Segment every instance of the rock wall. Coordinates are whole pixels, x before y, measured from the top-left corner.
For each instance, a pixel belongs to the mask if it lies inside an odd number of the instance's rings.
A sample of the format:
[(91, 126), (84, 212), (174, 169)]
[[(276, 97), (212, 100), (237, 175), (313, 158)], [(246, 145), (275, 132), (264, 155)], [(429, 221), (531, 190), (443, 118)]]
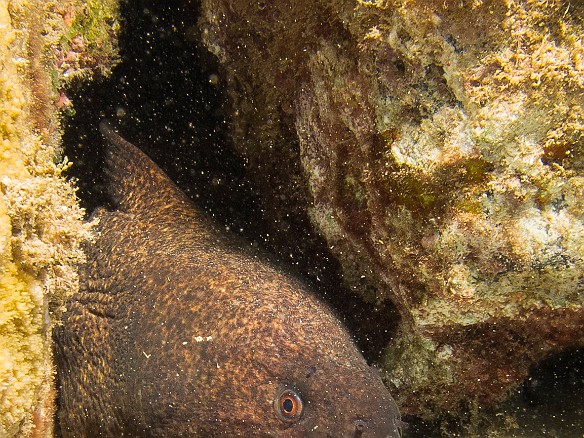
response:
[[(107, 53), (100, 31), (91, 35), (87, 32), (103, 25), (112, 31), (114, 23), (96, 22), (94, 13), (106, 10), (113, 14), (114, 3), (70, 1), (46, 2), (32, 0), (0, 2), (0, 337), (0, 436), (52, 436), (52, 417), (54, 409), (53, 367), (51, 353), (51, 328), (58, 321), (63, 301), (78, 288), (77, 265), (85, 259), (79, 245), (90, 237), (88, 225), (83, 222), (83, 211), (79, 208), (73, 185), (65, 180), (63, 173), (69, 165), (60, 152), (59, 111), (67, 108), (68, 100), (61, 90), (65, 81), (78, 75), (90, 75), (93, 70), (106, 71), (114, 55), (112, 42)], [(92, 20), (93, 24), (76, 31), (75, 26)], [(91, 52), (99, 45), (100, 58), (96, 59)], [(113, 33), (104, 33), (109, 42)]]
[(476, 401), (483, 407), (501, 401), (527, 376), (530, 365), (567, 348), (584, 346), (584, 260), (584, 160), (584, 6), (581, 2), (531, 0), (515, 1), (340, 0), (255, 2), (236, 0), (204, 0), (200, 25), (205, 42), (222, 64), (228, 87), (231, 135), (261, 195), (266, 214), (271, 216), (276, 235), (293, 247), (298, 237), (289, 232), (293, 218), (309, 218), (314, 230), (322, 235), (342, 266), (346, 284), (369, 303), (393, 303), (401, 317), (399, 333), (387, 336), (385, 352), (380, 364), (404, 411), (427, 418), (460, 411)]

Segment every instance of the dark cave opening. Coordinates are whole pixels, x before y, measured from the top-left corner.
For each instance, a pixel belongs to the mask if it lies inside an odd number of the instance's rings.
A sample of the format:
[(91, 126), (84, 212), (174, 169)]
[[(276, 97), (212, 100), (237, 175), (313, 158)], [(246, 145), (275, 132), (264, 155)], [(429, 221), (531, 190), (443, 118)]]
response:
[(128, 139), (138, 145), (153, 158), (178, 185), (205, 210), (221, 216), (218, 220), (228, 223), (237, 221), (232, 210), (247, 211), (256, 203), (250, 199), (251, 189), (245, 186), (242, 168), (228, 143), (224, 119), (220, 111), (223, 98), (220, 87), (213, 82), (217, 72), (217, 66), (212, 55), (196, 45), (192, 38), (187, 38), (196, 28), (197, 13), (193, 5), (177, 0), (162, 4), (154, 1), (127, 1), (121, 3), (122, 28), (119, 38), (121, 62), (114, 68), (111, 77), (91, 82), (75, 82), (68, 91), (75, 106), (75, 114), (67, 120), (63, 140), (66, 155), (74, 159), (70, 175), (78, 180), (79, 194), (82, 204), (89, 212), (103, 203), (101, 181), (101, 137), (97, 128), (101, 118), (112, 119)]

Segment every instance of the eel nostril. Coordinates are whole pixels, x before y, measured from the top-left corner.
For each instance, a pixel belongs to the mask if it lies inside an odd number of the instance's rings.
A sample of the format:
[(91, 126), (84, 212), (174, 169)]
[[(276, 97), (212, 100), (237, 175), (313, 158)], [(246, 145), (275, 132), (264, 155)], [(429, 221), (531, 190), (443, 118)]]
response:
[(365, 421), (360, 420), (356, 420), (354, 424), (355, 424), (355, 428), (354, 437), (357, 438), (361, 437), (362, 436), (365, 429), (366, 425)]

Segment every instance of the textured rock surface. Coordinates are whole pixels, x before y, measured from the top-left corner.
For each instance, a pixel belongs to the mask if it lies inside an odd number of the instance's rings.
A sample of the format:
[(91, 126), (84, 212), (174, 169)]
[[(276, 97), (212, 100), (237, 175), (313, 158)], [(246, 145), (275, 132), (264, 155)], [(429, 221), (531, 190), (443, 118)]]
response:
[[(53, 375), (50, 340), (52, 324), (58, 320), (64, 300), (78, 288), (77, 265), (84, 259), (78, 245), (89, 236), (88, 226), (82, 223), (83, 212), (78, 206), (74, 188), (61, 175), (69, 164), (60, 155), (58, 119), (58, 109), (66, 107), (66, 97), (58, 91), (62, 80), (96, 66), (96, 61), (71, 65), (64, 62), (63, 52), (71, 59), (92, 59), (86, 45), (90, 40), (71, 30), (71, 25), (91, 15), (82, 1), (43, 2), (39, 1), (5, 1), (0, 4), (0, 330), (0, 437), (52, 435)], [(69, 37), (77, 40), (78, 46), (74, 49), (69, 46)]]
[(393, 302), (402, 317), (398, 336), (388, 340), (382, 365), (405, 412), (428, 417), (465, 408), (471, 399), (487, 405), (501, 400), (526, 376), (531, 365), (567, 347), (583, 347), (584, 159), (584, 48), (582, 44), (584, 9), (582, 2), (530, 0), (520, 1), (294, 1), (260, 2), (206, 0), (200, 24), (206, 43), (223, 65), (230, 98), (232, 139), (247, 163), (275, 229), (284, 242), (293, 221), (308, 217), (341, 263), (347, 284), (368, 302)]

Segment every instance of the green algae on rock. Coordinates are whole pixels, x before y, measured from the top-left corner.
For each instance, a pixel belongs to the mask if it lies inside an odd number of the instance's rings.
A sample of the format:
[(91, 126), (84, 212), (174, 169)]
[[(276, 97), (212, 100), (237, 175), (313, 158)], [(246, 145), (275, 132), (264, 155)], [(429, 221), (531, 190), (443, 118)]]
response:
[(292, 216), (308, 217), (341, 263), (347, 284), (369, 302), (393, 301), (402, 318), (398, 339), (388, 339), (383, 365), (405, 411), (428, 418), (464, 409), (473, 400), (488, 406), (504, 399), (526, 376), (531, 365), (566, 348), (584, 346), (584, 293), (583, 289), (584, 219), (583, 200), (584, 86), (583, 5), (579, 2), (531, 0), (519, 1), (339, 1), (250, 3), (236, 0), (204, 1), (200, 24), (206, 44), (216, 54), (224, 69), (230, 101), (232, 137), (255, 179), (267, 211), (278, 225)]

